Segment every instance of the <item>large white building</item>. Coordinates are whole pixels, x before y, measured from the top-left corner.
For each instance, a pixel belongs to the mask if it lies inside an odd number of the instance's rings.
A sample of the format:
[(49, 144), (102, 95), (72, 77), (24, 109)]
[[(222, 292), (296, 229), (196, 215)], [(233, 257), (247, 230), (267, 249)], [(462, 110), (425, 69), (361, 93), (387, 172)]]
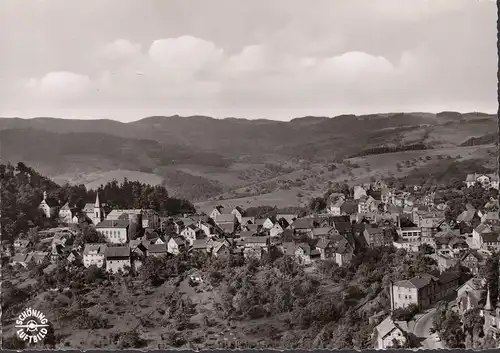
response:
[(499, 188), (499, 176), (496, 174), (479, 174), (473, 173), (475, 174), (468, 174), (465, 182), (467, 187), (471, 187), (476, 185), (480, 185), (484, 188), (486, 189), (493, 188), (498, 190)]
[(129, 241), (128, 236), (129, 220), (118, 219), (120, 220), (105, 220), (96, 225), (96, 229), (98, 233), (102, 234), (105, 238), (107, 242), (117, 244), (125, 244)]
[(85, 245), (83, 253), (83, 263), (85, 267), (89, 267), (94, 265), (100, 268), (104, 265), (105, 261), (105, 251), (108, 245), (104, 244), (94, 243), (93, 244), (89, 243)]

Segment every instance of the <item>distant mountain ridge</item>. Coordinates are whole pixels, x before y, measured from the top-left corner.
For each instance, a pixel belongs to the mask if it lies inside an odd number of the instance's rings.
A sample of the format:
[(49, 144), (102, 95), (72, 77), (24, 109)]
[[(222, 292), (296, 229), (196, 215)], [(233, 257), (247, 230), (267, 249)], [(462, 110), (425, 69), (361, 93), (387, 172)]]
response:
[[(206, 116), (153, 116), (127, 123), (107, 119), (95, 120), (82, 120), (47, 118), (22, 119), (18, 118), (0, 118), (0, 155), (2, 162), (13, 161), (23, 161), (52, 176), (73, 172), (83, 173), (111, 170), (132, 170), (150, 173), (166, 173), (164, 167), (187, 165), (220, 168), (236, 176), (242, 168), (255, 168), (268, 162), (279, 164), (309, 162), (331, 163), (368, 150), (386, 151), (407, 149), (412, 146), (423, 145), (433, 149), (458, 147), (471, 143), (471, 137), (485, 136), (497, 130), (496, 114), (445, 112), (436, 114), (416, 112), (412, 113), (371, 114), (365, 115), (341, 115), (333, 118), (311, 116), (299, 117), (286, 122), (265, 119), (253, 120), (234, 118), (218, 119)], [(213, 181), (171, 171), (165, 175), (185, 190), (189, 183), (181, 182), (184, 177), (201, 185), (213, 185), (213, 190), (223, 188)], [(229, 166), (239, 166), (234, 172)]]

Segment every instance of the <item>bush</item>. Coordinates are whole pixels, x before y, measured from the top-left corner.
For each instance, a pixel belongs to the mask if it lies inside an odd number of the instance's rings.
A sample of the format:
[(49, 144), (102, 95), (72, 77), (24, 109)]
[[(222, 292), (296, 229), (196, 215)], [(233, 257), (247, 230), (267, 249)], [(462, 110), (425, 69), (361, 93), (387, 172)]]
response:
[(417, 305), (413, 304), (411, 304), (407, 307), (403, 308), (399, 308), (393, 311), (392, 316), (392, 320), (397, 321), (409, 321), (417, 314), (419, 310)]

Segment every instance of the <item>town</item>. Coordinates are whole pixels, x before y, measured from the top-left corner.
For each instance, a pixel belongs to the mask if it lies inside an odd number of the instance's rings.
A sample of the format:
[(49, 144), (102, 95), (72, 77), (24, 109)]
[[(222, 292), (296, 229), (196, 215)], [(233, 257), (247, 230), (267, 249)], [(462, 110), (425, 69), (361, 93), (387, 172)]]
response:
[[(44, 190), (38, 208), (44, 218), (58, 225), (44, 229), (33, 228), (9, 242), (2, 241), (4, 264), (12, 278), (35, 268), (49, 276), (60, 267), (106, 271), (109, 281), (116, 276), (130, 276), (131, 281), (141, 273), (152, 274), (151, 266), (165, 266), (161, 259), (190, 258), (211, 258), (221, 262), (240, 257), (242, 263), (272, 264), (278, 258), (289, 259), (307, 274), (324, 278), (333, 271), (342, 277), (342, 271), (360, 271), (362, 267), (375, 265), (373, 251), (416, 264), (401, 273), (372, 282), (377, 288), (372, 300), (380, 293), (388, 293), (388, 305), (379, 307), (366, 318), (370, 342), (357, 347), (385, 349), (393, 347), (456, 348), (498, 347), (500, 323), (499, 277), (500, 223), (498, 209), (498, 176), (494, 174), (470, 174), (458, 185), (423, 190), (421, 186), (396, 185), (393, 180), (380, 180), (361, 185), (335, 185), (321, 198), (312, 199), (308, 207), (294, 212), (282, 212), (271, 207), (259, 210), (219, 205), (211, 210), (166, 216), (153, 209), (119, 209), (110, 207), (102, 192), (97, 191), (95, 199), (79, 207), (53, 198)], [(215, 280), (200, 268), (188, 268), (186, 275), (191, 286)], [(362, 300), (352, 308), (367, 306), (371, 300)], [(76, 240), (83, 231), (90, 234), (85, 241)], [(341, 295), (351, 297), (352, 285)]]

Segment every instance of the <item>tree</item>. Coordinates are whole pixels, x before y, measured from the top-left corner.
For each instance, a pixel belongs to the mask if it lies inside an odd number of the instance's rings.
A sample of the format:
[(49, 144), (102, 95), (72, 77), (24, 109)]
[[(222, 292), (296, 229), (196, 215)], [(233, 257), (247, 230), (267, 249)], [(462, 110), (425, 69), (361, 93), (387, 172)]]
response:
[(318, 197), (311, 199), (311, 201), (309, 203), (309, 209), (313, 212), (318, 213), (322, 211), (327, 207), (326, 203), (324, 199), (320, 197)]

